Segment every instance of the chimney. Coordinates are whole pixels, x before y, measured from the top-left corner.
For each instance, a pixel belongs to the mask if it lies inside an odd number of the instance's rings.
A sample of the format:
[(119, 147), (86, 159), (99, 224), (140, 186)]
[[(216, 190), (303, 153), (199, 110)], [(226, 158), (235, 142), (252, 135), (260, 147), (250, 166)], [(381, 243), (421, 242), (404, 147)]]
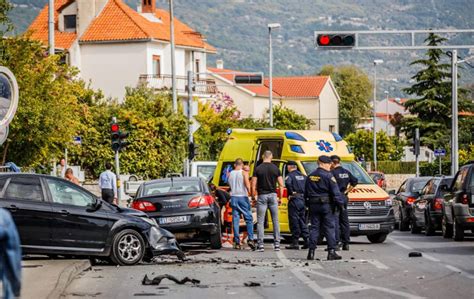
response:
[(141, 3), (141, 7), (142, 13), (155, 13), (156, 5), (156, 0), (142, 0)]
[(224, 61), (221, 59), (220, 59), (216, 61), (216, 68), (219, 69), (224, 69)]

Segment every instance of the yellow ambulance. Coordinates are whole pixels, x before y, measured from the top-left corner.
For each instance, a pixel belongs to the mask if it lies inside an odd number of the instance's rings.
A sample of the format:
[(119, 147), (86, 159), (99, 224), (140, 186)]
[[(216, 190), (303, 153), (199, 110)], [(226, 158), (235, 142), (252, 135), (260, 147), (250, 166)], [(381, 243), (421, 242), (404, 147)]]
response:
[[(236, 158), (242, 158), (250, 167), (250, 174), (262, 162), (261, 158), (264, 151), (269, 150), (273, 153), (273, 163), (280, 168), (283, 178), (287, 176), (286, 162), (291, 160), (296, 162), (300, 171), (307, 175), (317, 168), (317, 160), (320, 155), (337, 155), (341, 157), (343, 167), (351, 171), (358, 179), (359, 183), (349, 194), (348, 210), (351, 230), (351, 235), (365, 235), (373, 243), (380, 243), (384, 242), (388, 234), (393, 231), (395, 220), (390, 198), (388, 194), (376, 184), (372, 180), (363, 168), (356, 162), (349, 146), (338, 134), (324, 131), (308, 130), (303, 131), (293, 130), (258, 129), (228, 129), (228, 139), (220, 155), (212, 182), (217, 186), (224, 189), (228, 188), (227, 180)], [(290, 237), (290, 233), (288, 217), (288, 202), (286, 189), (284, 189), (281, 204), (279, 208), (279, 219), (281, 232), (284, 237)], [(271, 220), (267, 225), (267, 231), (272, 232)]]

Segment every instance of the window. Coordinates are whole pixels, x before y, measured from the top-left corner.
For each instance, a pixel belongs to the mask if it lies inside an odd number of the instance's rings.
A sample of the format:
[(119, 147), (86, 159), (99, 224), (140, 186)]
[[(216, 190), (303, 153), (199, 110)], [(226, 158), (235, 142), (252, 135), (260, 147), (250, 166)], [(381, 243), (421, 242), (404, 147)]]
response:
[(150, 196), (160, 194), (172, 193), (185, 192), (197, 192), (201, 191), (200, 181), (196, 180), (186, 180), (182, 181), (170, 180), (168, 181), (161, 181), (144, 185), (143, 189), (142, 196)]
[(199, 177), (207, 181), (213, 176), (216, 166), (206, 165), (201, 165), (197, 166), (197, 177)]
[(260, 143), (258, 153), (256, 159), (257, 163), (257, 167), (263, 161), (262, 154), (263, 156), (264, 152), (268, 150), (272, 152), (273, 156), (273, 159), (281, 159), (282, 150), (283, 146), (283, 141), (281, 140), (261, 140), (259, 141)]
[(65, 30), (76, 29), (76, 15), (65, 15), (64, 18), (64, 26)]
[(47, 179), (47, 183), (54, 203), (78, 206), (83, 207), (91, 206), (95, 201), (93, 197), (85, 192), (77, 188), (77, 187), (70, 183), (63, 181), (51, 179)]
[(200, 61), (201, 60), (197, 59), (195, 61), (195, 72), (197, 80), (199, 80), (200, 66)]
[(3, 178), (1, 179), (0, 180), (0, 194), (1, 192), (2, 190), (3, 192), (3, 189), (7, 180), (7, 178)]
[(161, 75), (161, 69), (160, 56), (156, 55), (153, 55), (153, 61), (152, 65), (153, 71), (153, 75), (156, 77), (160, 77)]
[(468, 172), (468, 168), (464, 168), (459, 171), (455, 179), (455, 181), (453, 187), (453, 191), (458, 191), (462, 189), (462, 186), (465, 178)]
[(405, 192), (406, 188), (406, 182), (407, 184), (406, 180), (400, 187), (397, 193), (400, 193)]
[(44, 199), (40, 181), (38, 177), (12, 177), (7, 187), (4, 197), (10, 199), (17, 199), (30, 200), (41, 201)]

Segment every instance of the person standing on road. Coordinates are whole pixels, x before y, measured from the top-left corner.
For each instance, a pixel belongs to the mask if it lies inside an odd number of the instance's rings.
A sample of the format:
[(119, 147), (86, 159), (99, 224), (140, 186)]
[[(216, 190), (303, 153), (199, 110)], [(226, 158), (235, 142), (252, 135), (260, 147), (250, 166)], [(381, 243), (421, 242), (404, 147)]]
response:
[(234, 169), (230, 172), (228, 180), (231, 192), (231, 198), (230, 202), (232, 210), (232, 217), (234, 240), (233, 245), (234, 249), (241, 249), (240, 238), (240, 216), (242, 215), (246, 223), (248, 238), (247, 244), (253, 251), (255, 248), (253, 230), (253, 221), (250, 204), (248, 196), (250, 188), (249, 174), (242, 170), (244, 164), (242, 159), (239, 158), (234, 161)]
[(358, 181), (356, 177), (348, 170), (342, 167), (340, 163), (340, 157), (336, 155), (331, 156), (332, 164), (332, 173), (336, 180), (339, 187), (339, 190), (344, 201), (344, 205), (343, 209), (339, 210), (335, 220), (336, 225), (335, 228), (335, 234), (336, 242), (339, 246), (340, 242), (342, 242), (342, 250), (346, 251), (349, 250), (350, 238), (350, 227), (347, 208), (348, 203), (348, 199), (347, 194), (357, 185)]
[(319, 167), (308, 176), (305, 185), (305, 196), (309, 210), (311, 224), (310, 233), (309, 249), (307, 259), (313, 261), (317, 243), (321, 230), (325, 233), (328, 249), (328, 260), (338, 260), (342, 258), (336, 252), (334, 213), (333, 211), (335, 206), (342, 207), (344, 202), (335, 178), (331, 172), (331, 159), (327, 156), (319, 156), (318, 162)]
[(112, 167), (111, 163), (107, 162), (105, 165), (106, 170), (100, 174), (99, 181), (99, 187), (101, 190), (102, 199), (109, 203), (113, 203), (116, 202), (117, 198), (117, 179), (115, 174), (111, 171)]
[(278, 215), (278, 207), (281, 201), (277, 198), (276, 189), (277, 182), (280, 189), (280, 195), (282, 195), (284, 185), (280, 170), (277, 166), (272, 163), (273, 153), (267, 150), (263, 155), (263, 162), (255, 169), (252, 180), (252, 194), (253, 196), (257, 195), (257, 218), (258, 246), (257, 250), (260, 252), (264, 252), (264, 222), (267, 209), (270, 210), (273, 226), (274, 248), (275, 252), (280, 250), (280, 231)]
[(288, 160), (287, 167), (289, 173), (285, 180), (285, 184), (288, 194), (288, 214), (290, 229), (292, 236), (292, 244), (284, 248), (289, 249), (299, 250), (299, 238), (303, 236), (304, 244), (303, 249), (308, 249), (308, 238), (309, 234), (307, 224), (306, 225), (304, 193), (306, 176), (301, 173), (297, 168), (296, 162)]

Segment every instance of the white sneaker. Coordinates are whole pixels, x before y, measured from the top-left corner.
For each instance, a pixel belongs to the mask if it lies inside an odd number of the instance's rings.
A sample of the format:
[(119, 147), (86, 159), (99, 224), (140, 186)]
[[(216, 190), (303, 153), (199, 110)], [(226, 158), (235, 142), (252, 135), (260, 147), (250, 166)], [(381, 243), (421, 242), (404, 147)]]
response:
[(280, 246), (278, 245), (274, 245), (274, 251), (280, 251)]
[(264, 252), (264, 247), (263, 246), (259, 246), (257, 249), (257, 252)]

